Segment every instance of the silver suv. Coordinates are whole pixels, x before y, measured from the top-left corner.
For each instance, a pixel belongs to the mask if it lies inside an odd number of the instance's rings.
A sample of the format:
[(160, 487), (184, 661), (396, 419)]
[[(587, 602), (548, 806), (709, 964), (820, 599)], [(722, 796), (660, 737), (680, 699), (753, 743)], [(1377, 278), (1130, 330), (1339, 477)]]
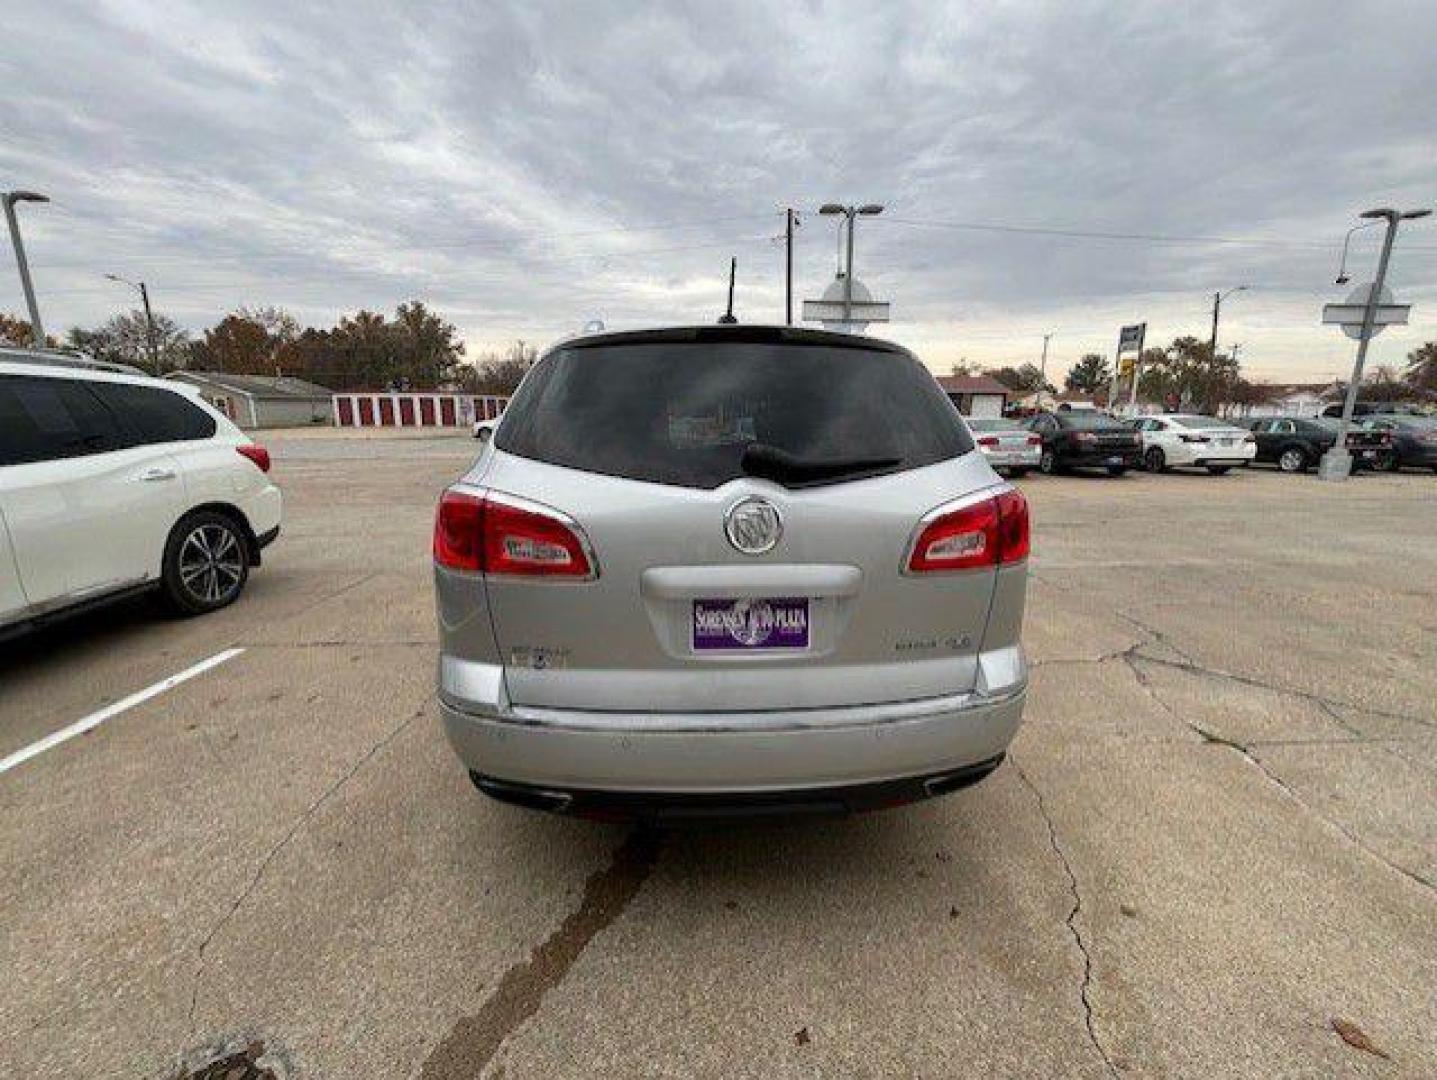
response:
[(906, 349), (869, 338), (790, 328), (723, 326), (595, 335), (563, 342), (537, 362), (470, 471), (443, 494), (435, 517), (434, 554), (440, 643), (439, 692), (447, 736), (481, 791), (519, 805), (596, 817), (658, 819), (868, 809), (953, 791), (996, 769), (1019, 724), (1028, 677), (1020, 640), (1030, 534), (1026, 500), (994, 473), (932, 375)]

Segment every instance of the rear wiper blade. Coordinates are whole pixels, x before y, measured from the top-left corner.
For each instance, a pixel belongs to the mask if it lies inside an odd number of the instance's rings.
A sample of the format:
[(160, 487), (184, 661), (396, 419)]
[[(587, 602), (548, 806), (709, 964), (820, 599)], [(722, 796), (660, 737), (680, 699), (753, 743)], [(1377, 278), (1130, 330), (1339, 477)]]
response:
[(772, 445), (761, 443), (751, 443), (745, 448), (739, 465), (745, 475), (772, 480), (779, 483), (810, 483), (890, 469), (902, 463), (902, 457), (867, 457), (812, 459), (799, 457)]

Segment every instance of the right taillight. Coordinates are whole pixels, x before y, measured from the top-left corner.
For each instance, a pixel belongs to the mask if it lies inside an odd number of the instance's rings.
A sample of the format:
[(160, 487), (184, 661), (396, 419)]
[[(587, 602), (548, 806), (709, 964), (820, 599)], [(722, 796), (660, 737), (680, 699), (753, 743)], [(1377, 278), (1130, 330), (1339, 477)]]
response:
[(978, 445), (991, 448), (1000, 446), (1000, 441), (998, 437), (992, 436), (980, 436), (977, 440)]
[(1020, 492), (1010, 489), (991, 497), (938, 514), (926, 522), (910, 549), (905, 571), (912, 574), (960, 571), (1020, 561), (1028, 556), (1030, 544), (1027, 500)]
[(496, 575), (587, 580), (597, 576), (596, 564), (578, 527), (557, 511), (504, 496), (482, 496), (451, 490), (442, 495), (436, 518), (433, 549), (436, 563), (447, 568)]

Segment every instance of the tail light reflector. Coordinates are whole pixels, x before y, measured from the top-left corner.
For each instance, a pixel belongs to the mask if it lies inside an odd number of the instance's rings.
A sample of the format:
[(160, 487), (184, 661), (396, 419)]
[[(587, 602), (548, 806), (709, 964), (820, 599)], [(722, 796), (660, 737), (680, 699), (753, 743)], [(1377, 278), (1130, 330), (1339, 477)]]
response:
[(1027, 436), (1027, 444), (1030, 446), (1040, 446), (1042, 442), (1041, 436), (1034, 434)]
[(245, 444), (234, 447), (238, 453), (252, 462), (264, 473), (269, 473), (271, 466), (271, 457), (266, 448), (253, 444)]
[(988, 435), (986, 436), (980, 436), (977, 440), (978, 445), (988, 447), (998, 447), (1000, 443), (999, 437)]
[(450, 490), (441, 497), (436, 519), (433, 546), (435, 562), (448, 568), (497, 575), (559, 578), (585, 580), (597, 576), (596, 566), (578, 529), (558, 512), (490, 496), (479, 496)]
[(1019, 561), (1028, 557), (1030, 547), (1028, 506), (1026, 498), (1017, 490), (1007, 490), (995, 496), (940, 514), (925, 524), (909, 553), (905, 570), (911, 574), (919, 574), (972, 569)]

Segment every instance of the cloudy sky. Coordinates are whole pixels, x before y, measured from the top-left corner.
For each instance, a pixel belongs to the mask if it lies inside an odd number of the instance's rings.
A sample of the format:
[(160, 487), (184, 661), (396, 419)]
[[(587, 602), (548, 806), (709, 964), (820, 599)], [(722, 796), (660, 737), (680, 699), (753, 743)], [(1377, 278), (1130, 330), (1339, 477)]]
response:
[[(1054, 331), (1051, 369), (1060, 371), (1085, 351), (1111, 352), (1121, 323), (1147, 320), (1150, 342), (1207, 332), (1213, 289), (1253, 285), (1224, 305), (1222, 343), (1239, 342), (1249, 375), (1276, 380), (1331, 377), (1351, 365), (1350, 342), (1317, 322), (1320, 305), (1347, 292), (1332, 285), (1342, 236), (1361, 208), (1437, 204), (1437, 6), (1432, 3), (1112, 3), (772, 3), (385, 2), (156, 4), (0, 0), (0, 187), (43, 190), (54, 204), (20, 211), (48, 327), (97, 324), (130, 302), (106, 272), (148, 281), (158, 308), (196, 332), (239, 305), (281, 305), (314, 324), (420, 297), (458, 324), (474, 352), (520, 337), (543, 345), (598, 316), (611, 327), (713, 319), (720, 313), (729, 254), (739, 257), (738, 315), (747, 322), (782, 320), (782, 206), (805, 210), (796, 247), (796, 292), (815, 297), (835, 273), (835, 226), (812, 211), (823, 201), (880, 201), (887, 211), (858, 227), (858, 277), (894, 307), (885, 335), (914, 347), (939, 372), (961, 356), (987, 364), (1036, 359), (1043, 332)], [(1378, 338), (1372, 361), (1397, 364), (1416, 343), (1437, 337), (1437, 225), (1417, 223), (1399, 240), (1391, 285), (1415, 307), (1412, 326)], [(1367, 280), (1375, 265), (1379, 228), (1353, 238), (1353, 280)], [(0, 259), (0, 310), (24, 311), (8, 248)]]

